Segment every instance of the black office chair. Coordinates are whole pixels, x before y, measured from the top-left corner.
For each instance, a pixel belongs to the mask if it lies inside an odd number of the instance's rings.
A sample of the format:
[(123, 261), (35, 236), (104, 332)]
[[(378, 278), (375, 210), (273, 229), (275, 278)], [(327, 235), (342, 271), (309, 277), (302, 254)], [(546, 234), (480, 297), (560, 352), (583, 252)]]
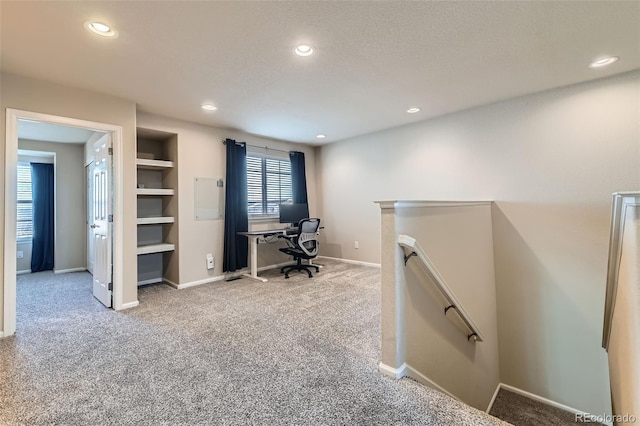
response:
[(312, 273), (309, 267), (313, 267), (319, 272), (318, 266), (305, 264), (302, 264), (302, 259), (310, 260), (317, 256), (319, 247), (318, 240), (318, 230), (320, 226), (320, 219), (316, 218), (306, 218), (299, 221), (298, 226), (298, 234), (295, 236), (280, 235), (277, 237), (286, 239), (288, 246), (279, 250), (294, 257), (297, 262), (293, 265), (288, 265), (281, 268), (281, 273), (285, 273), (285, 278), (289, 278), (289, 273), (294, 270), (300, 271), (305, 270), (311, 279)]

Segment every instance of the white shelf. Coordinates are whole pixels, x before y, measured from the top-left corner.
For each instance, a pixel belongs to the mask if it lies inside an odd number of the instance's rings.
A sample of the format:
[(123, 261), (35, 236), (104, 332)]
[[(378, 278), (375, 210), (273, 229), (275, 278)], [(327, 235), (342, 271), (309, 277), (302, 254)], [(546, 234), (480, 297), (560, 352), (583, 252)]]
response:
[(137, 188), (137, 195), (142, 196), (170, 196), (174, 195), (174, 189), (167, 189), (161, 188), (163, 189), (149, 188)]
[(145, 159), (137, 158), (136, 163), (137, 167), (141, 169), (158, 170), (162, 170), (170, 168), (173, 168), (174, 165), (172, 161), (160, 160)]
[(137, 247), (137, 255), (148, 254), (166, 252), (175, 250), (175, 245), (168, 243), (161, 243), (159, 244), (145, 245)]
[(175, 220), (174, 217), (148, 217), (144, 218), (137, 218), (137, 225), (144, 225), (159, 224), (174, 223)]
[(151, 284), (155, 284), (164, 282), (163, 278), (151, 278), (153, 279), (142, 280), (137, 282), (138, 287), (139, 286)]

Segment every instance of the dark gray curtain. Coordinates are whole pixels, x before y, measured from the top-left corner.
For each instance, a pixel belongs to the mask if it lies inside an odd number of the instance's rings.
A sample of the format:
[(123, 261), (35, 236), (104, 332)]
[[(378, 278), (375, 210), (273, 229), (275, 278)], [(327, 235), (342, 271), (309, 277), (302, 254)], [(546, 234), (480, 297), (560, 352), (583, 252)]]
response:
[(53, 164), (31, 163), (32, 185), (33, 221), (33, 237), (31, 267), (32, 272), (51, 270), (54, 268), (54, 169)]
[(292, 200), (294, 204), (300, 204), (298, 203), (308, 204), (305, 165), (305, 157), (303, 152), (290, 151), (289, 154), (291, 165), (292, 188), (293, 196)]
[(226, 148), (226, 186), (224, 240), (223, 267), (223, 272), (232, 272), (247, 266), (248, 246), (248, 237), (240, 236), (236, 232), (248, 232), (248, 205), (246, 159), (246, 147), (244, 143), (240, 144), (228, 138), (225, 142)]

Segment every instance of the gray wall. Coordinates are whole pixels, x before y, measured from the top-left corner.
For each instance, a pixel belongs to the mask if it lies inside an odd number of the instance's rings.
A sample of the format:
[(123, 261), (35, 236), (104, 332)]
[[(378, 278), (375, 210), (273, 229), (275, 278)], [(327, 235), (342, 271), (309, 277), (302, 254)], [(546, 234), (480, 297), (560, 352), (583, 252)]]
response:
[(17, 273), (30, 273), (31, 271), (32, 241), (17, 242), (17, 251), (23, 253), (23, 258), (17, 258), (17, 265), (16, 269)]
[(27, 150), (49, 152), (55, 153), (55, 252), (55, 259), (54, 270), (58, 271), (86, 267), (86, 182), (84, 164), (84, 144), (78, 144), (47, 142), (19, 139), (17, 148)]
[[(640, 133), (638, 115), (640, 107), (640, 73), (636, 71), (615, 77), (549, 91), (323, 146), (317, 162), (325, 241), (323, 255), (380, 263), (380, 212), (374, 199), (495, 200), (493, 219), (497, 289), (501, 382), (591, 413), (610, 412), (609, 382), (605, 352), (600, 348), (606, 276), (611, 192), (637, 189), (639, 184)], [(360, 249), (354, 249), (354, 240), (360, 240)]]

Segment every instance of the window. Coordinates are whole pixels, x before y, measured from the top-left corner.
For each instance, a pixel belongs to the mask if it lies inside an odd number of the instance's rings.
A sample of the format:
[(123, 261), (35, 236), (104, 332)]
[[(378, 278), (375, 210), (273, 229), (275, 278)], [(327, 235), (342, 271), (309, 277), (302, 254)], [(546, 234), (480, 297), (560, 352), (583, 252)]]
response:
[(17, 166), (17, 233), (16, 238), (20, 240), (32, 239), (33, 234), (32, 197), (32, 189), (31, 168), (30, 163), (19, 162)]
[(247, 161), (248, 208), (249, 218), (268, 217), (277, 217), (279, 214), (279, 205), (292, 199), (291, 165), (289, 159), (281, 159), (270, 157), (264, 157), (253, 154), (247, 154)]

